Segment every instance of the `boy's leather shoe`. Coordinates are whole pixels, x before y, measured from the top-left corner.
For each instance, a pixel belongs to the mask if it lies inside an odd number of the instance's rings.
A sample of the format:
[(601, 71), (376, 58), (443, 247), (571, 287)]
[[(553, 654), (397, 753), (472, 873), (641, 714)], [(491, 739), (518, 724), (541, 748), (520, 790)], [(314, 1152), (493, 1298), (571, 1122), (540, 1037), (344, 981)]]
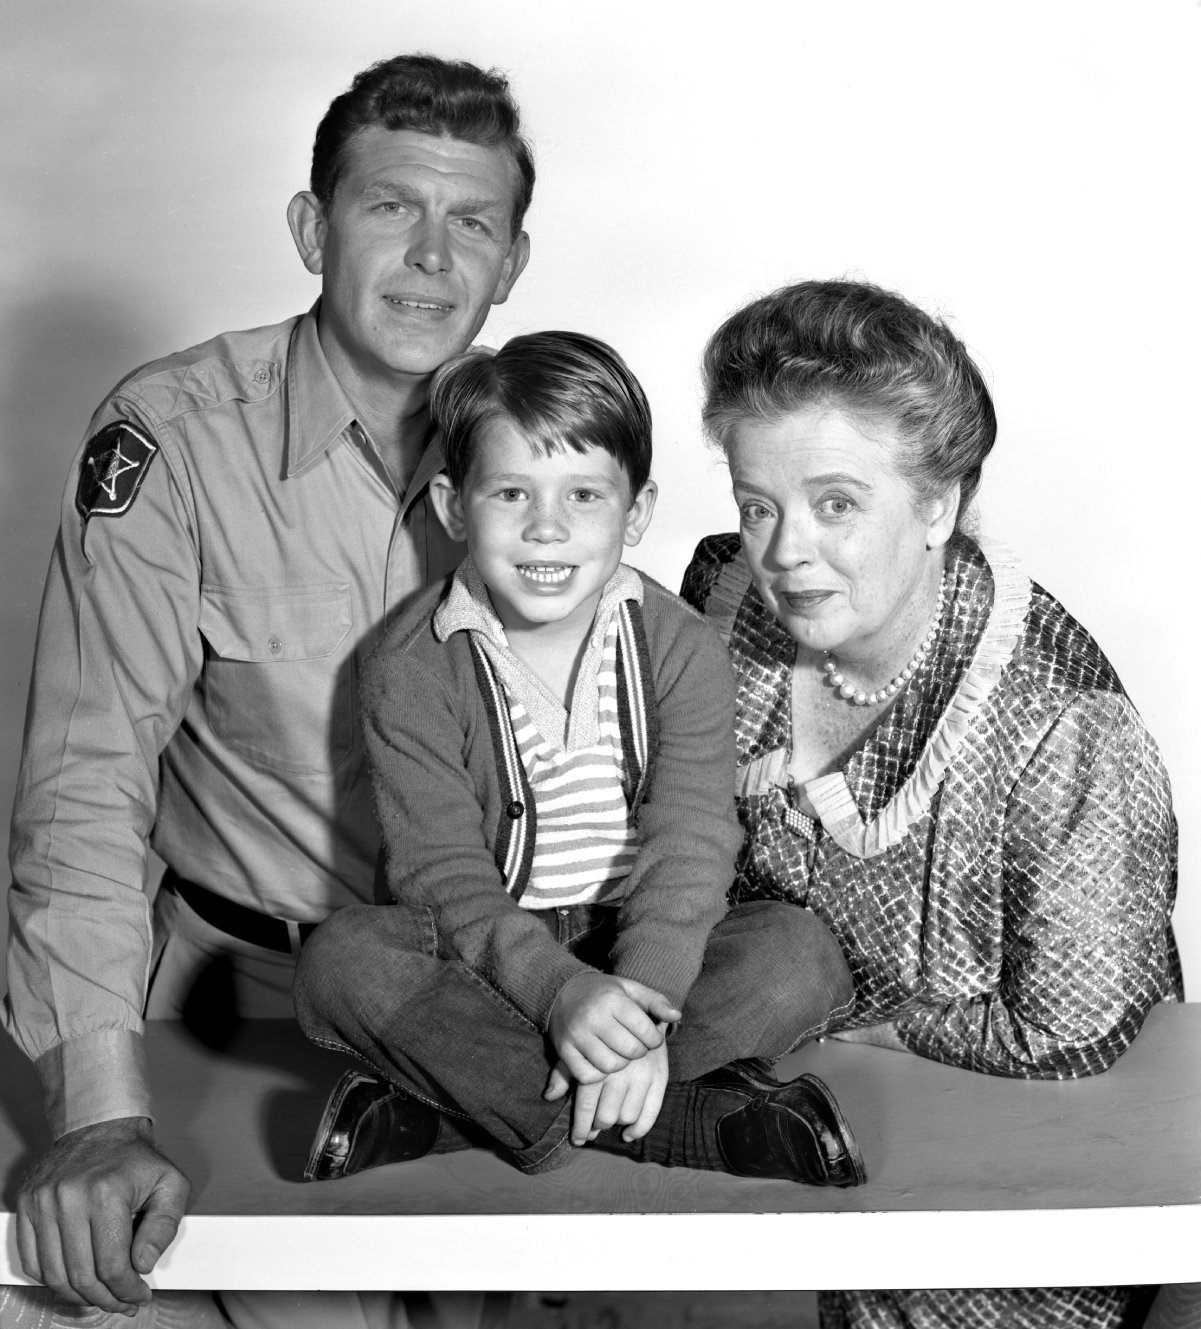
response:
[(304, 1171), (305, 1180), (335, 1179), (381, 1164), (408, 1161), (424, 1156), (432, 1150), (439, 1132), (440, 1112), (381, 1077), (357, 1071), (347, 1071), (335, 1087), (325, 1107)]
[(757, 1061), (734, 1062), (695, 1081), (698, 1089), (744, 1100), (720, 1117), (716, 1130), (718, 1148), (728, 1171), (738, 1175), (791, 1180), (808, 1184), (847, 1187), (865, 1183), (866, 1173), (860, 1150), (834, 1096), (818, 1077), (806, 1073), (784, 1084), (774, 1080), (768, 1063)]

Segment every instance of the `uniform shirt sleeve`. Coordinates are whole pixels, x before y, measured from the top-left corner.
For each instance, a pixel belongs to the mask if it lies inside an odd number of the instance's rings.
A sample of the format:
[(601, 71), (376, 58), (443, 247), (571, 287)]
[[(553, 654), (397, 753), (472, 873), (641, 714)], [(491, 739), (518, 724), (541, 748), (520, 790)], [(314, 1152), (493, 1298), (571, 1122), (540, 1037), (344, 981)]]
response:
[(895, 1026), (905, 1045), (921, 1054), (988, 1073), (1025, 1078), (1070, 1078), (1106, 1070), (1135, 1038), (1151, 1005), (1172, 995), (1169, 917), (1175, 895), (1176, 829), (1167, 777), (1154, 744), (1129, 702), (1119, 692), (1078, 697), (1066, 706), (1031, 756), (1009, 798), (1004, 828), (1001, 979), (996, 991), (903, 1016)]
[(198, 632), (199, 562), (188, 505), (172, 457), (145, 422), (111, 402), (93, 422), (91, 437), (115, 420), (127, 418), (160, 448), (146, 463), (131, 501), (121, 514), (83, 516), (76, 505), (82, 467), (89, 465), (86, 445), (72, 468), (43, 599), (12, 829), (7, 1027), (42, 1075), (54, 1135), (118, 1116), (149, 1115), (149, 1096), (141, 1052), (142, 1017), (151, 945), (150, 914), (145, 888), (147, 841), (157, 810), (159, 755), (180, 723), (203, 656)]

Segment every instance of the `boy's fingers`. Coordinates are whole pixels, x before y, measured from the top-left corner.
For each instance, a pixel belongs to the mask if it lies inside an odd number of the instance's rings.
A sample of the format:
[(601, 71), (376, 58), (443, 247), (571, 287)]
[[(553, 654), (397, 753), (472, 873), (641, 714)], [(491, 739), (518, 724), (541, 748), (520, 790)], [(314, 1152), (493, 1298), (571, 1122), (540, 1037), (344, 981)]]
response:
[(639, 1011), (622, 1016), (617, 1016), (612, 1026), (604, 1034), (603, 1045), (608, 1052), (622, 1058), (623, 1066), (613, 1068), (617, 1071), (630, 1061), (642, 1058), (650, 1047), (657, 1046), (662, 1040), (655, 1025)]
[[(565, 1048), (561, 1054), (577, 1078), (586, 1083), (622, 1070), (631, 1059), (597, 1036), (593, 1035), (581, 1040), (569, 1049)], [(581, 1063), (579, 1071), (569, 1056), (569, 1050)], [(638, 1050), (637, 1055), (642, 1055), (642, 1045), (636, 1041), (632, 1045)], [(585, 1073), (585, 1068), (589, 1068), (592, 1074)]]
[(576, 1085), (571, 1133), (572, 1145), (582, 1146), (587, 1143), (592, 1130), (594, 1115), (603, 1087), (603, 1082)]
[(571, 1082), (561, 1059), (550, 1072), (543, 1094), (544, 1099), (548, 1101), (555, 1101), (565, 1096), (569, 1089)]
[(641, 1010), (637, 1009), (629, 1012), (621, 1020), (622, 1027), (636, 1042), (636, 1051), (626, 1055), (630, 1060), (644, 1056), (647, 1051), (656, 1049), (662, 1044), (664, 1036), (660, 1026)]
[(626, 1109), (635, 1109), (623, 1114), (622, 1121), (629, 1123), (621, 1136), (627, 1143), (644, 1137), (651, 1129), (658, 1117), (670, 1076), (668, 1049), (664, 1044), (640, 1064), (633, 1093), (627, 1097)]
[(594, 1112), (588, 1139), (592, 1140), (602, 1131), (614, 1125), (622, 1119), (623, 1105), (631, 1088), (626, 1082), (626, 1077), (616, 1076), (606, 1080), (602, 1087), (598, 1102)]
[(667, 1082), (655, 1080), (648, 1086), (636, 1120), (622, 1133), (622, 1138), (627, 1142), (639, 1139), (647, 1134), (654, 1124), (661, 1108)]
[(575, 1046), (568, 1045), (558, 1050), (561, 1065), (565, 1067), (570, 1079), (582, 1084), (594, 1083), (604, 1078), (606, 1072), (597, 1067)]
[(641, 1076), (629, 1085), (615, 1119), (614, 1123), (628, 1127), (639, 1120), (650, 1084)]
[(627, 993), (640, 1007), (657, 1021), (672, 1023), (680, 1021), (683, 1017), (682, 1011), (671, 1004), (663, 994), (634, 980), (624, 979), (622, 983)]
[(625, 1061), (642, 1055), (644, 1040), (642, 1030), (653, 1025), (638, 1004), (623, 993), (619, 993), (611, 1004), (604, 1010), (597, 1010), (586, 1024), (582, 1026), (571, 1040), (589, 1058), (603, 1049), (620, 1057)]
[(668, 1024), (679, 1022), (683, 1017), (683, 1013), (659, 993), (652, 993), (652, 999), (645, 1009), (657, 1020)]

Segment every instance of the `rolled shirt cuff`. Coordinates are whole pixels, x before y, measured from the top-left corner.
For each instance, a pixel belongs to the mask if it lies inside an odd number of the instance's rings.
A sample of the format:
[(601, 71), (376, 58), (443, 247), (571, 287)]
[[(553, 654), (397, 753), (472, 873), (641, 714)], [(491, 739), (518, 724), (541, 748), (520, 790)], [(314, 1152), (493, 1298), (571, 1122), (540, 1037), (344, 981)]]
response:
[(141, 1034), (125, 1029), (106, 1029), (68, 1039), (44, 1053), (35, 1063), (44, 1088), (47, 1116), (54, 1139), (87, 1126), (116, 1118), (151, 1117), (149, 1084), (145, 1066), (144, 1043)]

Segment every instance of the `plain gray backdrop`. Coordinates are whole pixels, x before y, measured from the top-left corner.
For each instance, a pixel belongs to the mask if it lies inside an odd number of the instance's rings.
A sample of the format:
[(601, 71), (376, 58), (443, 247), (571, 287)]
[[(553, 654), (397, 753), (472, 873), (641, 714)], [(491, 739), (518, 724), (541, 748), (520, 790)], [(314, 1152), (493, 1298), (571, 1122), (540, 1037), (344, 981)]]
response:
[(308, 307), (318, 291), (295, 255), (283, 221), (287, 198), (305, 184), (313, 129), (329, 100), (371, 59), (419, 48), (508, 70), (536, 145), (541, 180), (528, 222), (534, 256), (510, 303), (492, 317), (486, 340), (545, 326), (577, 328), (612, 340), (643, 379), (655, 408), (659, 512), (635, 561), (674, 587), (699, 536), (735, 525), (725, 474), (699, 438), (696, 364), (706, 335), (744, 299), (796, 277), (857, 275), (895, 287), (949, 318), (977, 355), (995, 391), (1002, 430), (981, 494), (985, 531), (1009, 544), (1101, 641), (1165, 751), (1183, 829), (1179, 934), (1192, 989), (1201, 994), (1201, 906), (1197, 902), (1201, 729), (1197, 684), (1199, 266), (1196, 241), (1201, 9), (1193, 0), (1018, 0), (1003, 4), (910, 0), (679, 5), (621, 0), (580, 9), (529, 0), (446, 0), (438, 5), (379, 0), (57, 0), (7, 0), (0, 66), (0, 237), (0, 806), (11, 806), (40, 590), (69, 464), (101, 395), (135, 364), (229, 328), (273, 321)]

